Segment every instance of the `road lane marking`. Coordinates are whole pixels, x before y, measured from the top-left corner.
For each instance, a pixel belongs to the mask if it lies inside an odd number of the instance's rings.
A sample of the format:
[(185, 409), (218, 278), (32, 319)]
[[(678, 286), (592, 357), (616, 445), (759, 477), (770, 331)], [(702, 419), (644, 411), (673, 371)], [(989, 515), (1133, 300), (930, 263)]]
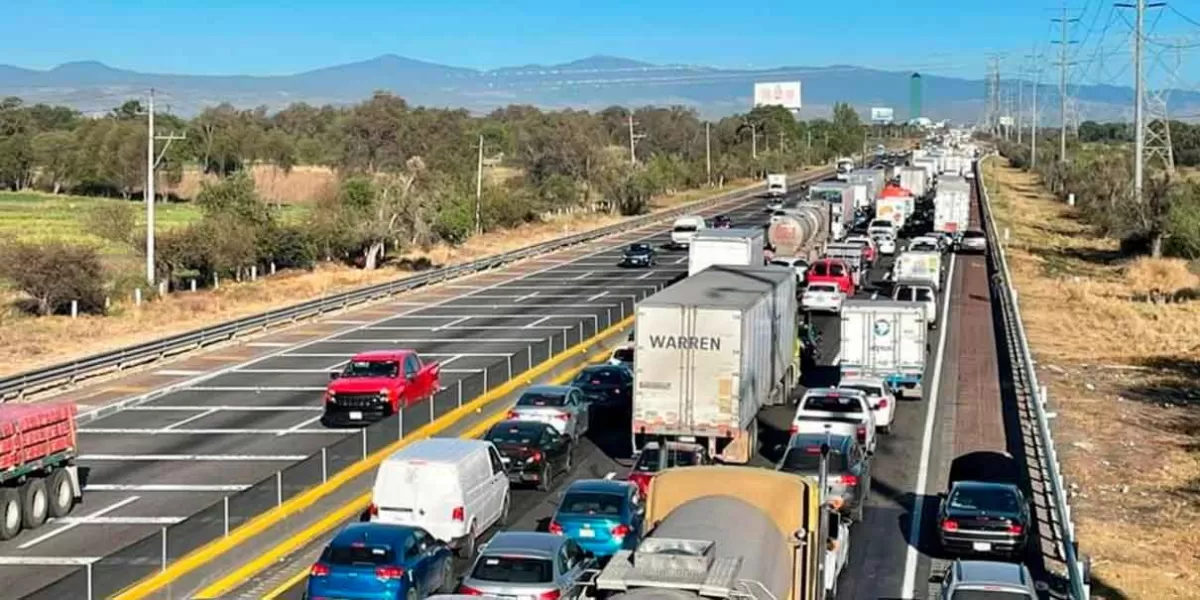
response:
[[(251, 485), (221, 484), (208, 485), (200, 484), (195, 485), (181, 484), (89, 484), (82, 489), (86, 491), (113, 492), (237, 492), (248, 489)], [(63, 522), (65, 519), (58, 519), (54, 522)]]
[(204, 411), (172, 423), (166, 426), (161, 430), (165, 431), (172, 430), (176, 428), (212, 415), (219, 411), (215, 408), (205, 409)]
[(102, 517), (65, 517), (52, 519), (47, 522), (68, 525), (174, 525), (186, 519), (186, 517), (160, 516), (147, 517), (149, 516), (115, 517), (100, 516)]
[(293, 343), (283, 342), (250, 342), (245, 345), (251, 347), (274, 348), (291, 347), (297, 345)]
[(916, 501), (912, 513), (909, 528), (911, 538), (907, 546), (901, 597), (906, 600), (915, 598), (916, 574), (920, 553), (918, 549), (920, 542), (922, 518), (925, 507), (930, 459), (936, 413), (940, 388), (940, 381), (947, 335), (951, 327), (949, 323), (950, 305), (956, 256), (951, 254), (947, 273), (947, 282), (944, 292), (942, 314), (947, 316), (945, 325), (941, 328), (931, 381), (931, 388), (924, 427), (918, 475), (915, 490)]
[(102, 557), (48, 557), (26, 556), (0, 556), (0, 566), (84, 566), (99, 561)]
[(331, 324), (346, 325), (364, 325), (369, 323), (369, 321), (357, 320), (329, 320), (327, 321), (322, 321), (322, 322)]
[[(52, 531), (43, 534), (18, 546), (18, 549), (25, 550), (68, 531), (82, 524), (82, 520), (77, 520), (72, 522), (63, 524), (62, 526)], [(101, 517), (139, 500), (141, 498), (135, 495), (123, 499), (107, 507), (100, 509), (82, 517), (82, 519)]]
[[(454, 326), (469, 320), (473, 317), (465, 316), (464, 317), (460, 317), (449, 322), (432, 328), (432, 331), (440, 331), (446, 329), (453, 328)], [(373, 330), (378, 328), (372, 328)]]
[[(298, 353), (292, 354), (281, 355), (280, 358), (288, 358), (292, 357), (303, 358), (341, 358), (348, 359), (354, 355), (350, 353)], [(511, 355), (511, 353), (431, 353), (421, 352), (422, 357), (445, 356), (482, 357), (506, 357)], [(344, 364), (348, 360), (343, 360), (340, 364)], [(589, 318), (595, 315), (588, 315)]]
[(524, 326), (523, 328), (528, 329), (534, 328), (538, 326), (542, 323), (554, 317), (550, 316), (544, 316), (546, 317), (541, 317), (534, 321)]
[(310, 455), (264, 455), (180, 454), (86, 454), (79, 457), (81, 462), (195, 462), (284, 462), (293, 463), (307, 459)]
[(273, 392), (302, 392), (325, 391), (326, 387), (306, 386), (196, 386), (187, 389), (189, 391), (212, 392), (250, 392), (259, 393), (264, 391)]
[(188, 435), (276, 435), (281, 431), (287, 431), (291, 434), (338, 435), (345, 435), (344, 431), (331, 429), (311, 430), (300, 430), (292, 431), (285, 429), (235, 429), (231, 428), (189, 429), (137, 428), (80, 428), (79, 433), (102, 435), (148, 435), (165, 434)]
[(641, 280), (647, 279), (648, 278), (654, 274), (654, 271), (648, 271), (642, 275), (636, 278), (636, 279)]
[(135, 412), (188, 412), (213, 410), (217, 411), (240, 412), (312, 412), (324, 410), (319, 406), (290, 406), (228, 405), (209, 406), (205, 405), (144, 405), (136, 407), (131, 407), (127, 410)]
[[(590, 275), (595, 271), (587, 271), (576, 277), (575, 277), (571, 279), (578, 280), (583, 280), (587, 279), (589, 275)], [(553, 271), (550, 272), (553, 273)]]
[(200, 375), (204, 373), (204, 371), (188, 370), (175, 370), (168, 369), (164, 370), (159, 370), (154, 372), (153, 374), (159, 376), (184, 376), (184, 377)]
[[(539, 291), (534, 291), (522, 296), (517, 298), (512, 302), (519, 303), (525, 300), (538, 296)], [(508, 298), (511, 296), (494, 296), (494, 298)], [(473, 295), (472, 297), (481, 297), (479, 296)], [(482, 296), (486, 298), (488, 296)]]
[(592, 296), (587, 299), (588, 302), (591, 302), (600, 298), (608, 294), (608, 291), (603, 291)]
[(441, 361), (437, 361), (441, 367), (445, 367), (445, 366), (454, 362), (462, 358), (467, 355), (460, 354), (456, 354), (458, 355), (453, 355), (446, 359)]
[(684, 256), (674, 261), (674, 264), (682, 264), (688, 261), (689, 257), (688, 256)]
[(303, 421), (283, 431), (276, 433), (276, 437), (280, 437), (291, 434), (303, 429), (303, 428), (316, 422), (322, 419), (324, 415), (322, 414)]
[[(347, 339), (327, 340), (322, 343), (348, 343), (363, 344), (376, 342), (382, 344), (389, 343), (395, 345), (405, 344), (466, 343), (476, 344), (483, 343), (531, 343), (542, 342), (544, 338), (456, 338), (434, 339), (414, 339), (408, 338), (387, 340), (369, 339)], [(187, 389), (197, 389), (193, 387)]]

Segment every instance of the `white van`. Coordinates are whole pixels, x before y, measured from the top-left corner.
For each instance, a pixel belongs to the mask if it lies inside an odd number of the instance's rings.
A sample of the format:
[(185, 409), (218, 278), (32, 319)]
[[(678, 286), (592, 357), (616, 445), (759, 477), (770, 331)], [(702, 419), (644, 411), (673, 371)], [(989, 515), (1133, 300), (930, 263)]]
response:
[(706, 229), (707, 225), (703, 217), (695, 215), (688, 215), (677, 218), (673, 226), (671, 234), (671, 241), (673, 246), (680, 248), (689, 246), (692, 239), (698, 231)]
[(450, 438), (432, 438), (416, 442), (393, 453), (379, 467), (373, 489), (369, 514), (372, 521), (422, 527), (438, 539), (456, 548), (461, 556), (469, 558), (474, 555), (478, 538), (488, 529), (507, 520), (510, 504), (510, 489), (509, 480), (498, 452), (490, 441)]

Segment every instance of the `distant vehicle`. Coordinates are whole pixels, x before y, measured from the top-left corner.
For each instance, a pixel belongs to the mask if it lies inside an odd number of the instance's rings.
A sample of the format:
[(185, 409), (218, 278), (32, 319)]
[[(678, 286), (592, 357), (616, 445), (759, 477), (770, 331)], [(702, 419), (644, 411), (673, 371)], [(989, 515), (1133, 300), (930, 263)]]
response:
[(732, 221), (729, 216), (723, 214), (717, 215), (712, 218), (712, 226), (715, 228), (720, 228), (725, 229), (732, 228)]
[(608, 557), (622, 549), (633, 549), (641, 539), (644, 509), (639, 500), (639, 491), (636, 485), (628, 482), (602, 479), (591, 479), (575, 481), (563, 493), (548, 527), (550, 533), (566, 536), (574, 540), (587, 551), (598, 557)]
[(939, 239), (932, 236), (922, 236), (910, 239), (905, 251), (914, 252), (937, 252), (939, 253), (943, 251), (943, 244)]
[(825, 312), (840, 313), (844, 296), (837, 284), (821, 282), (809, 284), (802, 295), (801, 304), (803, 309), (810, 312)]
[(696, 443), (678, 442), (667, 442), (664, 448), (659, 442), (650, 442), (641, 449), (629, 474), (627, 480), (636, 485), (640, 493), (644, 497), (654, 476), (663, 469), (675, 467), (697, 466), (713, 464), (705, 448)]
[(81, 486), (75, 461), (78, 455), (77, 405), (68, 401), (42, 404), (0, 404), (0, 518), (0, 539), (8, 540), (17, 536), (22, 529), (29, 530), (37, 529), (49, 519), (65, 518), (82, 498)]
[(781, 198), (786, 196), (788, 188), (787, 178), (786, 174), (767, 174), (767, 192), (769, 196)]
[(1035, 581), (1027, 567), (1022, 564), (1005, 562), (955, 559), (943, 574), (935, 574), (930, 581), (941, 586), (940, 600), (1037, 600), (1039, 596), (1035, 585)]
[(891, 235), (895, 237), (897, 233), (897, 229), (896, 225), (892, 220), (886, 219), (876, 219), (869, 222), (867, 233), (873, 236), (882, 233)]
[(707, 222), (703, 217), (695, 215), (688, 215), (677, 218), (673, 225), (671, 233), (671, 243), (674, 248), (685, 248), (690, 244), (691, 240), (698, 231), (707, 228)]
[(504, 420), (493, 425), (483, 438), (494, 444), (499, 452), (510, 482), (522, 484), (534, 483), (539, 491), (550, 491), (556, 473), (570, 471), (575, 447), (571, 439), (561, 435), (552, 425), (534, 421)]
[(937, 328), (938, 309), (935, 290), (931, 285), (898, 283), (893, 288), (892, 300), (902, 302), (914, 302), (919, 304), (925, 309), (926, 321), (930, 328)]
[(880, 255), (888, 256), (896, 254), (896, 241), (894, 236), (882, 233), (871, 236), (878, 249)]
[(634, 368), (634, 360), (635, 352), (632, 341), (615, 349), (612, 353), (608, 362), (609, 365), (623, 366), (631, 370)]
[(456, 585), (453, 553), (448, 546), (420, 527), (374, 523), (352, 523), (340, 531), (323, 550), (317, 562), (310, 567), (305, 598), (351, 597), (396, 600), (413, 600), (426, 597), (436, 592), (452, 592)]
[(854, 168), (854, 163), (853, 159), (847, 157), (837, 158), (836, 167), (836, 179), (840, 181), (847, 181), (849, 174)]
[(359, 353), (353, 356), (342, 371), (330, 373), (331, 380), (327, 385), (324, 401), (323, 425), (356, 424), (380, 420), (397, 413), (400, 409), (431, 398), (440, 388), (440, 363), (424, 362), (415, 350), (383, 350)]
[(980, 253), (986, 252), (988, 244), (985, 234), (981, 231), (975, 230), (966, 230), (959, 242), (959, 247), (962, 251)]
[(844, 261), (836, 259), (820, 259), (811, 264), (806, 272), (806, 281), (809, 286), (819, 283), (835, 283), (846, 297), (852, 297), (855, 292), (854, 276), (849, 267)]
[(627, 247), (620, 261), (620, 266), (627, 267), (652, 267), (656, 265), (656, 254), (653, 248), (650, 244), (642, 243), (634, 243)]
[(796, 275), (798, 286), (803, 283), (809, 265), (807, 260), (797, 257), (776, 256), (768, 263), (772, 265), (792, 268)]
[(1018, 561), (1023, 557), (1031, 523), (1031, 503), (1015, 484), (972, 481), (957, 481), (952, 484), (948, 493), (940, 493), (941, 502), (938, 519), (939, 540), (943, 549), (956, 553), (1001, 554)]
[(581, 390), (586, 398), (591, 404), (593, 411), (599, 410), (601, 414), (595, 416), (628, 417), (631, 410), (633, 378), (632, 370), (622, 365), (593, 365), (585, 368), (576, 375), (571, 385)]
[(823, 434), (827, 431), (838, 434), (854, 436), (869, 454), (874, 454), (876, 447), (876, 430), (875, 417), (866, 394), (858, 390), (841, 389), (826, 387), (808, 389), (798, 404), (790, 431), (791, 435), (812, 433)]
[(837, 385), (837, 389), (851, 389), (861, 391), (866, 394), (868, 401), (875, 416), (876, 427), (879, 432), (886, 434), (890, 433), (896, 407), (896, 399), (884, 379), (877, 377), (848, 377), (841, 380)]
[(863, 262), (869, 265), (873, 263), (877, 260), (877, 248), (873, 238), (866, 235), (851, 235), (846, 238), (843, 243), (850, 244), (857, 244), (863, 246)]
[(856, 437), (843, 434), (807, 433), (795, 435), (790, 439), (781, 461), (777, 466), (777, 470), (818, 479), (819, 474), (821, 445), (827, 443), (831, 446), (827, 466), (828, 482), (827, 497), (838, 511), (858, 521), (862, 520), (865, 504), (870, 492), (871, 482), (871, 464), (870, 457)]
[(588, 403), (582, 391), (574, 386), (550, 385), (536, 385), (530, 387), (523, 392), (512, 409), (507, 413), (507, 419), (536, 421), (550, 424), (561, 434), (576, 440), (580, 439), (588, 431), (590, 418)]
[(783, 214), (784, 206), (784, 202), (779, 199), (772, 199), (766, 204), (765, 212), (771, 213), (772, 215), (777, 216)]
[(546, 600), (577, 600), (580, 596), (579, 581), (585, 572), (595, 567), (595, 558), (573, 539), (549, 533), (505, 531), (496, 534), (481, 551), (471, 567), (467, 572), (459, 589), (460, 593), (476, 596), (492, 595), (507, 598)]

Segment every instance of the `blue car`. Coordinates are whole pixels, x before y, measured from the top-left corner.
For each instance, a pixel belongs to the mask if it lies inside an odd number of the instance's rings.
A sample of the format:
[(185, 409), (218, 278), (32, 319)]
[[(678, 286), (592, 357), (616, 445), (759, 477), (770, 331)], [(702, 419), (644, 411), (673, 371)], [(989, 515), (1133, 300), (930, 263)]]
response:
[(305, 597), (309, 599), (324, 598), (387, 600), (418, 600), (435, 593), (450, 593), (456, 585), (452, 552), (447, 546), (419, 527), (374, 523), (354, 523), (343, 529), (329, 544), (310, 570)]
[(564, 493), (549, 526), (549, 532), (573, 538), (584, 550), (592, 552), (596, 557), (608, 557), (623, 549), (635, 549), (643, 533), (643, 508), (640, 504), (637, 486), (628, 482), (603, 479), (578, 480), (570, 485)]

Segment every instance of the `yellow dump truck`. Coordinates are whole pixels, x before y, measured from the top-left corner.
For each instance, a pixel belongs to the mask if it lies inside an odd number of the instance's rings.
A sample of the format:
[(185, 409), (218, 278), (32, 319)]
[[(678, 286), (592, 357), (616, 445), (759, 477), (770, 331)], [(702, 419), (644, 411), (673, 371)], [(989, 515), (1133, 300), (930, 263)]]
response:
[[(827, 534), (822, 534), (821, 503), (816, 480), (761, 468), (737, 466), (700, 466), (668, 469), (656, 475), (650, 487), (644, 515), (647, 535), (634, 551), (620, 551), (590, 581), (591, 595), (608, 600), (696, 600), (703, 599), (814, 600), (824, 597), (823, 570), (831, 555), (843, 555)], [(848, 537), (848, 528), (835, 526), (832, 530)]]

